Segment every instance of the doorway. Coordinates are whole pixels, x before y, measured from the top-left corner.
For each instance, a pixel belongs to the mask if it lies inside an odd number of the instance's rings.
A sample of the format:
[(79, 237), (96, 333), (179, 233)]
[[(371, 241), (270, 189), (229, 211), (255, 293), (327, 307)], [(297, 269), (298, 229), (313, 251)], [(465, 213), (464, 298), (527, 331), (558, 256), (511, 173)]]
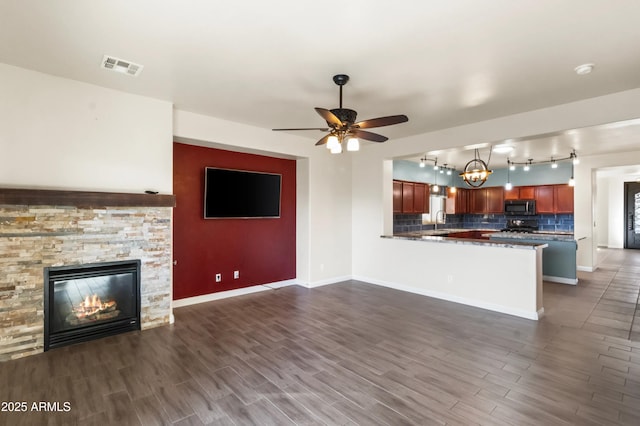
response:
[(624, 182), (625, 205), (624, 209), (625, 213), (625, 233), (624, 248), (629, 249), (640, 249), (640, 183), (636, 182)]

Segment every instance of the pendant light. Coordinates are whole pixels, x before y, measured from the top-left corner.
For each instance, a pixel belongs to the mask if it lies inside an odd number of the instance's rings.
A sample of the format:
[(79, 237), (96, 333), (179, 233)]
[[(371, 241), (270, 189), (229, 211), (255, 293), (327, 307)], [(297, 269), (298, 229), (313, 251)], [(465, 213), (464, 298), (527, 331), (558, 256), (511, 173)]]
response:
[(465, 165), (463, 172), (459, 175), (470, 187), (480, 187), (485, 183), (489, 175), (493, 173), (493, 170), (489, 170), (487, 163), (480, 159), (478, 149), (475, 149), (474, 158)]
[(438, 170), (437, 161), (435, 166), (434, 164), (434, 176), (435, 184), (431, 186), (432, 192), (437, 193), (439, 192), (439, 187), (437, 181), (437, 177), (438, 175), (437, 170)]
[(505, 185), (505, 190), (512, 190), (513, 187), (511, 182), (510, 181), (510, 176), (511, 164), (509, 159), (507, 159), (508, 164), (507, 173), (507, 181)]

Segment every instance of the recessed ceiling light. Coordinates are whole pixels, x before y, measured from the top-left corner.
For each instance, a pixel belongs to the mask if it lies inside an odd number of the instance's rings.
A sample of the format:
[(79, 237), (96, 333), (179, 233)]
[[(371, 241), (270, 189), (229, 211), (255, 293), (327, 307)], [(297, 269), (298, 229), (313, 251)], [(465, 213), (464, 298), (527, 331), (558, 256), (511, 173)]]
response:
[(594, 65), (593, 63), (587, 63), (578, 66), (574, 69), (575, 71), (578, 75), (585, 75), (590, 73), (593, 71)]

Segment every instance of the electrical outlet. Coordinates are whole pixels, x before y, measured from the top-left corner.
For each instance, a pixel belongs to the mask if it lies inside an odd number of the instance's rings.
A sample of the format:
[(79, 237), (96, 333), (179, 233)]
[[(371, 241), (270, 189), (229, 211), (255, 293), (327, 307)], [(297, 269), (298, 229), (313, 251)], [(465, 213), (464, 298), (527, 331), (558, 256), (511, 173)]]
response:
[(215, 278), (216, 282), (220, 282), (222, 281), (222, 277), (221, 273), (217, 273), (215, 276)]
[(239, 272), (237, 269), (235, 272), (234, 270), (234, 276), (233, 274), (234, 279), (239, 279)]
[(452, 283), (453, 281), (453, 275), (447, 275), (447, 281), (448, 283)]

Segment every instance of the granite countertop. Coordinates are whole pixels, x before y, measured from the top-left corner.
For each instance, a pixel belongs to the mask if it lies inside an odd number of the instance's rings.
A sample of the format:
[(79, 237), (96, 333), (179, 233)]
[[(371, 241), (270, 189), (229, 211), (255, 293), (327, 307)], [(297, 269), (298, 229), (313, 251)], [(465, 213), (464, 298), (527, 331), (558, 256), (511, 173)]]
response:
[(488, 232), (486, 233), (495, 232), (499, 231), (495, 229), (481, 228), (445, 228), (447, 229), (427, 230), (419, 231), (404, 233), (398, 233), (393, 235), (400, 236), (443, 236), (447, 234), (455, 233), (460, 232), (479, 231)]
[(576, 240), (573, 233), (567, 233), (551, 232), (539, 231), (532, 233), (510, 232), (494, 232), (496, 233), (486, 234), (492, 238), (523, 240), (530, 240), (553, 241), (564, 241), (575, 242)]
[[(475, 239), (449, 237), (434, 235), (424, 235), (425, 230), (420, 232), (408, 233), (392, 235), (382, 235), (381, 238), (392, 239), (409, 240), (427, 242), (443, 243), (463, 245), (489, 246), (494, 247), (521, 249), (535, 249), (547, 247), (547, 244), (543, 243), (536, 243), (517, 241), (509, 241), (509, 242), (497, 240)], [(443, 231), (456, 232), (451, 230), (437, 230), (439, 232), (446, 233)], [(470, 229), (465, 229), (462, 231), (470, 231)]]

